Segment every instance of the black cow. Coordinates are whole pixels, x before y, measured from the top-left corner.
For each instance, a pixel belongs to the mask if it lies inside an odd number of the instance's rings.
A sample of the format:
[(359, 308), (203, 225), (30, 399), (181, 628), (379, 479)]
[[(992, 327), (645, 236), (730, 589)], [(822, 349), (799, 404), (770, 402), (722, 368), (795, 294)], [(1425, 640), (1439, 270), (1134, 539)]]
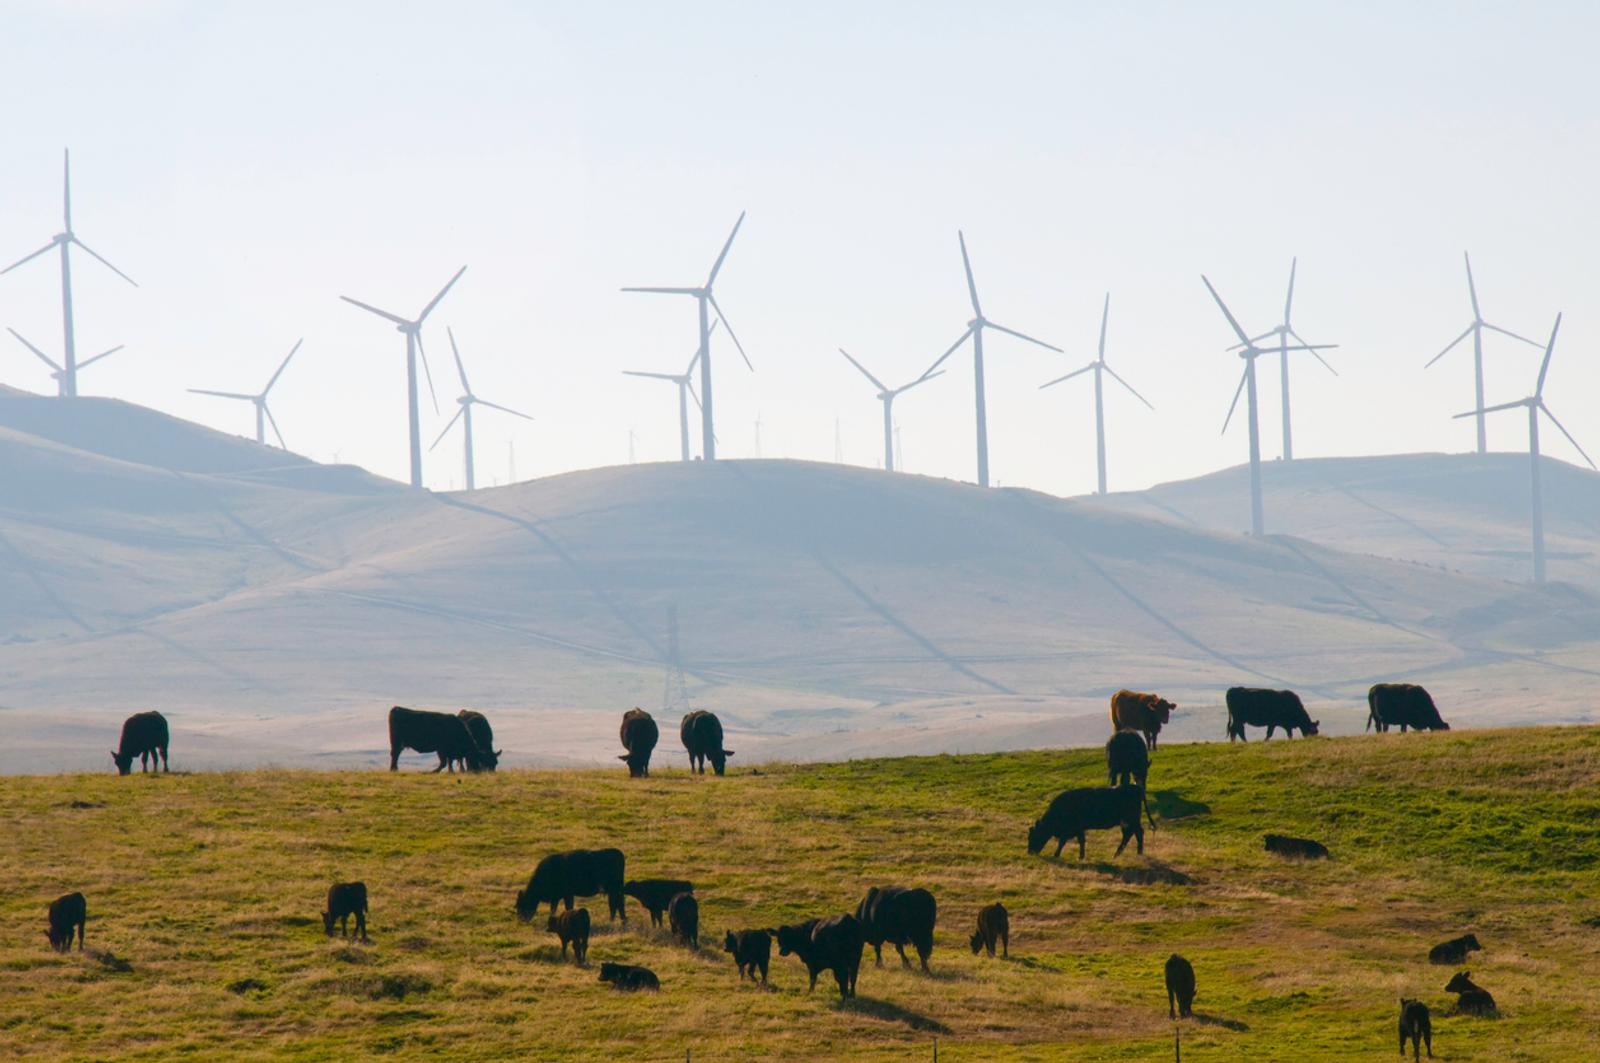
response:
[(1002, 903), (997, 902), (980, 910), (977, 919), (977, 931), (971, 936), (970, 945), (974, 955), (984, 948), (992, 959), (996, 952), (996, 942), (1000, 943), (1002, 950), (1002, 956), (1008, 958), (1009, 935), (1009, 925), (1008, 912)]
[(1408, 1037), (1412, 1040), (1414, 1060), (1420, 1059), (1421, 1044), (1426, 1044), (1428, 1057), (1432, 1059), (1431, 1044), (1431, 1017), (1427, 1005), (1419, 1001), (1400, 997), (1399, 1036), (1399, 1054), (1403, 1057), (1405, 1043)]
[(659, 990), (659, 980), (653, 972), (644, 967), (607, 962), (602, 962), (598, 980), (611, 983), (614, 989), (631, 991), (642, 990)]
[(1468, 1014), (1483, 1017), (1492, 1017), (1498, 1014), (1494, 999), (1490, 993), (1473, 983), (1467, 970), (1456, 974), (1445, 987), (1445, 991), (1458, 994), (1456, 1014)]
[(1106, 747), (1108, 774), (1108, 784), (1113, 787), (1122, 784), (1137, 784), (1144, 795), (1142, 799), (1145, 814), (1153, 830), (1156, 825), (1148, 807), (1148, 792), (1149, 752), (1145, 738), (1140, 732), (1129, 729), (1117, 731), (1108, 741)]
[(1192, 964), (1180, 955), (1173, 953), (1166, 962), (1164, 968), (1165, 982), (1169, 999), (1169, 1018), (1192, 1017), (1192, 1005), (1196, 990), (1196, 978)]
[(1443, 721), (1429, 692), (1421, 686), (1408, 683), (1380, 683), (1371, 687), (1368, 694), (1369, 714), (1366, 729), (1375, 727), (1378, 732), (1387, 732), (1390, 727), (1398, 725), (1404, 734), (1408, 728), (1416, 730), (1450, 730), (1449, 724)]
[(760, 973), (760, 980), (764, 986), (767, 982), (772, 937), (767, 929), (727, 931), (723, 949), (732, 955), (741, 975), (741, 981), (748, 975), (753, 982), (758, 968)]
[(723, 730), (718, 716), (703, 710), (695, 710), (684, 716), (680, 725), (680, 738), (690, 758), (691, 770), (704, 774), (706, 762), (709, 758), (716, 775), (722, 776), (725, 770), (726, 758), (734, 755), (734, 751), (723, 749)]
[(1470, 933), (1432, 947), (1429, 954), (1430, 963), (1442, 965), (1458, 965), (1465, 961), (1469, 952), (1483, 949), (1474, 934)]
[(574, 897), (607, 894), (610, 919), (620, 916), (626, 925), (623, 889), (625, 858), (620, 849), (608, 848), (597, 850), (576, 850), (549, 855), (542, 859), (531, 876), (526, 888), (516, 895), (516, 912), (523, 921), (531, 921), (541, 903), (548, 902), (553, 915), (559, 901), (568, 910), (574, 908)]
[(86, 923), (86, 900), (80, 891), (59, 897), (48, 906), (48, 927), (46, 934), (52, 948), (59, 952), (70, 951), (75, 929), (79, 951), (83, 950), (83, 942)]
[(694, 951), (699, 949), (698, 939), (699, 917), (697, 900), (692, 892), (682, 892), (673, 897), (668, 907), (669, 931)]
[(1298, 695), (1292, 691), (1234, 687), (1225, 692), (1228, 715), (1227, 732), (1230, 742), (1235, 738), (1247, 742), (1245, 726), (1267, 727), (1266, 739), (1270, 739), (1275, 728), (1282, 728), (1290, 739), (1297, 728), (1305, 736), (1318, 735), (1319, 721), (1311, 720)]
[(853, 915), (841, 914), (822, 919), (813, 919), (803, 923), (778, 927), (771, 932), (778, 942), (780, 956), (795, 955), (804, 963), (810, 976), (809, 991), (814, 990), (819, 971), (830, 970), (834, 974), (842, 999), (854, 997), (863, 945), (862, 929)]
[(1307, 859), (1326, 859), (1330, 857), (1329, 850), (1321, 843), (1314, 840), (1298, 838), (1268, 833), (1265, 837), (1265, 849), (1283, 856)]
[(357, 935), (363, 941), (368, 940), (366, 929), (366, 916), (368, 909), (367, 889), (363, 882), (335, 883), (328, 891), (325, 910), (321, 912), (326, 936), (333, 936), (335, 923), (339, 924), (341, 937), (349, 937), (348, 922), (351, 915), (355, 916)]
[(877, 966), (882, 966), (882, 947), (885, 943), (894, 944), (904, 966), (911, 966), (903, 948), (908, 944), (914, 945), (923, 971), (928, 971), (928, 958), (932, 951), (937, 909), (935, 898), (925, 888), (871, 887), (858, 906), (854, 917), (860, 925), (863, 942), (874, 946)]
[(692, 893), (694, 888), (691, 882), (684, 880), (658, 879), (628, 880), (622, 888), (623, 895), (634, 897), (649, 913), (652, 925), (660, 926), (673, 898), (681, 893)]
[(1027, 852), (1038, 855), (1052, 837), (1060, 840), (1054, 856), (1059, 856), (1067, 841), (1076, 837), (1080, 846), (1080, 860), (1085, 859), (1086, 831), (1121, 827), (1123, 835), (1115, 854), (1119, 856), (1131, 838), (1137, 838), (1137, 852), (1143, 854), (1143, 826), (1140, 816), (1143, 800), (1143, 790), (1134, 784), (1110, 788), (1083, 788), (1064, 791), (1054, 799), (1043, 816), (1038, 819), (1029, 831)]
[(159, 755), (162, 771), (168, 771), (169, 727), (163, 715), (156, 711), (146, 711), (129, 716), (123, 724), (118, 747), (111, 755), (120, 775), (129, 775), (134, 757), (138, 757), (142, 771), (148, 771)]
[[(494, 741), (493, 730), (486, 717), (478, 711), (462, 709), (456, 714), (464, 723), (479, 753), (480, 770), (492, 772), (497, 769), (498, 761), (504, 750), (494, 750)], [(465, 756), (454, 758), (464, 771), (468, 769)]]
[(454, 772), (453, 762), (462, 761), (467, 770), (475, 772), (483, 768), (485, 761), (482, 753), (463, 719), (459, 716), (445, 713), (415, 710), (395, 705), (390, 711), (388, 719), (391, 760), (390, 771), (398, 770), (398, 761), (402, 750), (409, 749), (422, 753), (436, 753), (439, 761), (434, 773), (449, 769)]
[(659, 729), (653, 718), (648, 712), (636, 707), (624, 714), (620, 730), (621, 743), (627, 752), (617, 758), (627, 763), (631, 777), (648, 777), (650, 756), (659, 739)]
[(546, 928), (550, 932), (557, 934), (561, 944), (562, 959), (565, 960), (570, 943), (575, 962), (580, 965), (585, 965), (591, 927), (590, 915), (585, 907), (574, 910), (565, 910), (550, 913)]

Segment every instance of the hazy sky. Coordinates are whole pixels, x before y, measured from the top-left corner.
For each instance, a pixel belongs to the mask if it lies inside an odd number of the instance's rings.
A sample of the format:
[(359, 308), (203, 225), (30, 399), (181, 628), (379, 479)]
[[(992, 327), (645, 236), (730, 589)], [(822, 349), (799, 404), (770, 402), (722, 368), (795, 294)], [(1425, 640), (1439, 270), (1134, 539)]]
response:
[[(674, 389), (621, 376), (622, 368), (680, 371), (696, 345), (692, 299), (620, 294), (622, 284), (699, 284), (740, 209), (750, 211), (717, 290), (758, 371), (751, 375), (724, 339), (714, 344), (721, 455), (753, 455), (758, 415), (764, 455), (832, 460), (838, 418), (846, 461), (880, 463), (881, 417), (872, 389), (836, 352), (842, 344), (892, 385), (912, 379), (962, 332), (969, 317), (955, 231), (965, 229), (988, 317), (1067, 348), (1060, 356), (991, 333), (987, 354), (994, 478), (1064, 494), (1093, 489), (1092, 391), (1087, 378), (1040, 393), (1036, 385), (1091, 359), (1103, 292), (1112, 291), (1109, 360), (1159, 408), (1154, 415), (1114, 389), (1109, 404), (1112, 488), (1185, 477), (1244, 460), (1243, 424), (1218, 433), (1241, 367), (1198, 275), (1206, 272), (1252, 332), (1276, 324), (1291, 255), (1301, 258), (1295, 322), (1308, 339), (1336, 343), (1337, 379), (1310, 361), (1294, 364), (1297, 456), (1470, 449), (1471, 365), (1467, 344), (1425, 374), (1421, 365), (1470, 321), (1460, 253), (1471, 250), (1487, 319), (1543, 339), (1557, 310), (1567, 313), (1546, 397), (1568, 426), (1599, 456), (1600, 236), (1600, 78), (1593, 63), (1600, 9), (1585, 3), (1073, 4), (220, 3), (10, 0), (0, 6), (5, 137), (0, 140), (0, 257), (9, 263), (60, 228), (60, 149), (72, 147), (77, 233), (142, 285), (136, 291), (81, 255), (75, 261), (80, 358), (122, 341), (129, 349), (84, 373), (84, 393), (118, 396), (244, 435), (254, 430), (249, 406), (187, 395), (185, 386), (255, 391), (298, 337), (306, 343), (274, 393), (274, 411), (293, 450), (405, 478), (403, 339), (339, 294), (412, 315), (462, 263), (470, 267), (426, 331), (442, 414), (424, 404), (425, 446), (455, 409), (445, 325), (453, 326), (478, 394), (534, 415), (531, 425), (486, 412), (478, 419), (479, 483), (505, 479), (512, 440), (519, 478), (626, 461), (631, 428), (640, 460), (677, 457)], [(942, 376), (896, 405), (910, 471), (973, 479), (972, 358), (963, 352)], [(58, 273), (45, 258), (0, 278), (0, 318), (55, 354), (61, 348)], [(1489, 343), (1489, 401), (1530, 392), (1539, 354), (1508, 341)], [(3, 335), (0, 382), (53, 391), (43, 366)], [(1277, 367), (1262, 363), (1264, 453), (1279, 453)], [(459, 438), (427, 455), (428, 484), (461, 486)], [(1524, 448), (1526, 421), (1513, 412), (1491, 422), (1492, 446)], [(1571, 448), (1547, 433), (1547, 452), (1573, 460)]]

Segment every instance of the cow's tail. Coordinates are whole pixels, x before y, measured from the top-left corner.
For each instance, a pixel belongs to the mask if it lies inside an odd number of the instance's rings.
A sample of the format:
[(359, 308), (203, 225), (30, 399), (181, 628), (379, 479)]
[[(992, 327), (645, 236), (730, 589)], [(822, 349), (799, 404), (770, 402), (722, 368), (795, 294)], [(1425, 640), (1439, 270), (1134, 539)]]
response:
[(1377, 689), (1375, 686), (1369, 689), (1367, 698), (1369, 705), (1369, 714), (1364, 731), (1370, 730), (1377, 725)]
[(1157, 825), (1150, 811), (1148, 803), (1148, 787), (1146, 783), (1140, 786), (1141, 792), (1141, 801), (1146, 817), (1150, 824), (1151, 830), (1157, 830)]

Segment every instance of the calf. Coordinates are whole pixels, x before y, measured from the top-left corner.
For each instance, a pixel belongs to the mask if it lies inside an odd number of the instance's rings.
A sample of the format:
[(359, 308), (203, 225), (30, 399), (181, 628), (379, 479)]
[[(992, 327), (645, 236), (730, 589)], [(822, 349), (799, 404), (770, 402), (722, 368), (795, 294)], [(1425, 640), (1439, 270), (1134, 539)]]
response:
[(698, 950), (698, 906), (695, 896), (690, 892), (682, 892), (673, 897), (668, 908), (669, 929), (672, 934), (693, 950)]
[(659, 980), (653, 972), (646, 968), (638, 966), (607, 962), (602, 962), (598, 980), (611, 983), (614, 989), (630, 991), (645, 990), (659, 990)]
[(147, 711), (132, 715), (125, 720), (120, 736), (118, 749), (111, 753), (119, 774), (125, 776), (130, 774), (133, 759), (138, 756), (142, 771), (149, 771), (159, 755), (162, 771), (168, 771), (169, 730), (167, 722), (160, 712)]
[(83, 951), (83, 943), (86, 920), (86, 900), (80, 891), (59, 897), (48, 906), (48, 927), (46, 934), (52, 948), (59, 952), (70, 951), (75, 928), (79, 951)]
[(809, 991), (814, 990), (819, 971), (830, 970), (834, 974), (842, 999), (855, 996), (863, 939), (860, 923), (850, 914), (841, 914), (822, 919), (815, 919), (799, 924), (778, 927), (772, 932), (778, 941), (780, 956), (795, 954), (805, 965), (810, 976)]
[(576, 896), (592, 896), (603, 893), (607, 896), (611, 920), (620, 917), (626, 925), (626, 912), (623, 891), (625, 856), (620, 849), (609, 848), (597, 850), (575, 850), (549, 855), (542, 859), (530, 877), (527, 887), (517, 894), (515, 909), (522, 921), (531, 921), (541, 903), (549, 903), (553, 915), (559, 902), (571, 911)]
[(1169, 722), (1171, 712), (1176, 708), (1175, 704), (1154, 694), (1137, 692), (1122, 689), (1112, 696), (1110, 714), (1114, 732), (1126, 729), (1141, 733), (1149, 750), (1156, 749), (1157, 737), (1163, 724)]
[(1403, 1057), (1405, 1043), (1408, 1038), (1412, 1040), (1414, 1060), (1420, 1059), (1421, 1046), (1425, 1043), (1428, 1057), (1432, 1059), (1431, 1044), (1431, 1017), (1428, 1007), (1422, 1002), (1407, 998), (1400, 998), (1399, 1035), (1399, 1054)]
[(1084, 788), (1065, 791), (1054, 799), (1043, 816), (1035, 822), (1028, 834), (1028, 853), (1038, 855), (1052, 838), (1060, 840), (1054, 855), (1058, 858), (1068, 839), (1077, 838), (1080, 848), (1080, 860), (1085, 859), (1086, 831), (1118, 827), (1122, 828), (1122, 839), (1115, 853), (1119, 856), (1131, 838), (1137, 838), (1137, 852), (1143, 854), (1143, 827), (1140, 816), (1143, 800), (1143, 790), (1134, 784), (1108, 788)]
[(575, 962), (579, 965), (585, 965), (591, 927), (590, 916), (585, 907), (572, 910), (564, 910), (550, 914), (546, 929), (557, 935), (561, 943), (562, 959), (566, 959), (569, 944), (571, 945)]
[(460, 716), (438, 712), (414, 710), (395, 705), (390, 711), (388, 719), (391, 759), (390, 771), (397, 771), (399, 755), (408, 748), (420, 753), (436, 753), (439, 764), (432, 770), (437, 773), (448, 768), (453, 774), (455, 762), (462, 762), (466, 770), (475, 772), (484, 768), (485, 760), (467, 725)]
[(1247, 742), (1245, 726), (1267, 727), (1266, 739), (1270, 739), (1276, 728), (1282, 728), (1290, 739), (1297, 728), (1304, 736), (1317, 735), (1320, 722), (1311, 719), (1298, 695), (1291, 691), (1235, 687), (1228, 690), (1225, 697), (1228, 713), (1227, 733), (1231, 743), (1234, 738)]
[(627, 752), (617, 758), (627, 763), (631, 777), (648, 777), (650, 756), (659, 739), (659, 728), (649, 713), (636, 707), (624, 714), (620, 730), (620, 741)]
[(348, 922), (352, 914), (356, 920), (357, 936), (364, 941), (368, 940), (365, 921), (368, 908), (367, 890), (363, 882), (333, 884), (327, 893), (326, 908), (321, 914), (327, 936), (333, 936), (335, 923), (339, 924), (341, 937), (349, 937)]
[(882, 947), (886, 942), (894, 945), (905, 967), (911, 966), (903, 948), (907, 944), (914, 945), (923, 971), (928, 972), (928, 958), (931, 954), (937, 907), (934, 897), (925, 889), (888, 886), (871, 888), (858, 906), (855, 917), (861, 928), (863, 941), (874, 946), (877, 966), (882, 966)]
[[(480, 770), (491, 772), (495, 771), (503, 751), (494, 749), (494, 739), (492, 727), (485, 716), (480, 712), (464, 709), (458, 711), (457, 716), (464, 724), (478, 751)], [(455, 758), (464, 772), (468, 767), (466, 758), (462, 755)]]
[(1169, 999), (1169, 1018), (1192, 1017), (1192, 1004), (1195, 996), (1196, 984), (1195, 972), (1190, 962), (1178, 954), (1172, 954), (1166, 962), (1164, 970), (1166, 987)]
[(684, 880), (658, 879), (628, 880), (622, 888), (623, 895), (634, 897), (647, 910), (653, 926), (660, 926), (672, 899), (681, 893), (692, 893), (694, 888), (691, 882)]
[(1326, 859), (1330, 857), (1329, 850), (1321, 843), (1314, 840), (1304, 839), (1268, 833), (1265, 837), (1265, 850), (1284, 856), (1308, 859)]
[(1473, 983), (1467, 971), (1461, 971), (1456, 974), (1445, 987), (1445, 991), (1458, 994), (1456, 1013), (1474, 1015), (1482, 1017), (1492, 1017), (1498, 1014), (1492, 994)]
[(753, 982), (758, 968), (762, 985), (767, 984), (772, 935), (765, 929), (730, 931), (725, 935), (724, 950), (732, 955), (739, 970), (742, 981), (748, 975)]
[(1443, 721), (1429, 692), (1421, 686), (1408, 683), (1380, 683), (1371, 687), (1368, 694), (1369, 716), (1366, 726), (1386, 733), (1391, 726), (1398, 725), (1404, 734), (1408, 728), (1416, 730), (1450, 730), (1449, 725)]
[(977, 919), (977, 929), (970, 939), (971, 950), (975, 956), (982, 949), (986, 949), (990, 958), (995, 957), (997, 940), (1001, 945), (1002, 955), (1008, 959), (1009, 929), (1008, 912), (1002, 903), (997, 902), (980, 910)]
[(1469, 952), (1475, 950), (1481, 950), (1482, 947), (1474, 935), (1470, 933), (1432, 947), (1429, 953), (1429, 963), (1443, 965), (1459, 965), (1465, 961)]
[(707, 760), (711, 762), (714, 772), (718, 776), (724, 775), (727, 757), (733, 756), (733, 751), (723, 749), (723, 730), (718, 716), (703, 710), (695, 710), (684, 716), (680, 725), (680, 738), (689, 755), (691, 770), (704, 774)]

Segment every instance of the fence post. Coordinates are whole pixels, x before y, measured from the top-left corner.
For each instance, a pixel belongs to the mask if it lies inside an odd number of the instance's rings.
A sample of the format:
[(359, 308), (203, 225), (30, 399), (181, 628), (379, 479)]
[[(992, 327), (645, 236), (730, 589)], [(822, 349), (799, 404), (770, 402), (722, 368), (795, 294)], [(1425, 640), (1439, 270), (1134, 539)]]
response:
[(1181, 1027), (1175, 1024), (1174, 1031), (1175, 1063), (1181, 1063), (1181, 1048), (1180, 1033)]
[(933, 1063), (938, 1063), (939, 1053), (938, 1037), (936, 1035), (933, 1040)]

